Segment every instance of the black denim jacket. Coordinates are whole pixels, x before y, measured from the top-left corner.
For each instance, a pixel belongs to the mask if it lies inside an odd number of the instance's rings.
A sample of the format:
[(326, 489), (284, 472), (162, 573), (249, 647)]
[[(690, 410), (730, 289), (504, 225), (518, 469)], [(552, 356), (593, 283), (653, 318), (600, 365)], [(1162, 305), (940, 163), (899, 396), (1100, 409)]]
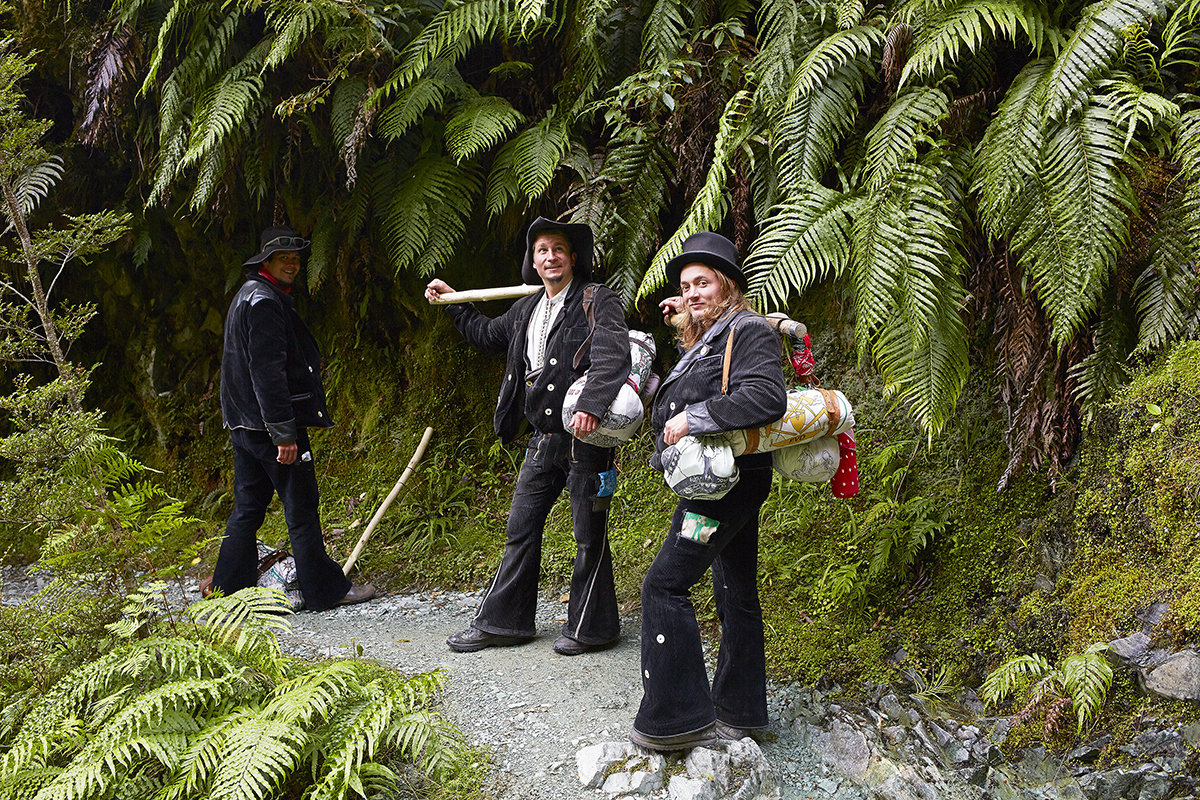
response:
[(332, 427), (320, 373), (320, 355), (316, 342), (296, 311), (294, 299), (259, 274), (250, 274), (233, 299), (226, 319), (221, 375), (220, 400), (225, 427), (267, 431), (276, 446), (296, 442), (298, 427)]
[(562, 310), (554, 322), (547, 345), (544, 367), (534, 375), (526, 375), (526, 334), (530, 318), (544, 294), (544, 290), (520, 299), (496, 319), (485, 316), (471, 304), (450, 305), (446, 307), (457, 328), (470, 344), (490, 352), (507, 352), (506, 367), (494, 416), (494, 429), (503, 442), (511, 442), (524, 431), (526, 423), (542, 433), (564, 432), (561, 415), (565, 394), (575, 380), (586, 371), (589, 377), (576, 409), (601, 418), (614, 400), (621, 386), (629, 376), (631, 361), (628, 330), (619, 296), (606, 286), (599, 284), (593, 298), (595, 329), (589, 352), (575, 369), (572, 364), (576, 352), (587, 337), (589, 329), (582, 303), (586, 281), (577, 276), (570, 287)]
[[(763, 426), (780, 418), (786, 410), (786, 386), (783, 378), (780, 336), (759, 315), (749, 311), (742, 311), (718, 320), (691, 349), (687, 351), (659, 387), (652, 406), (651, 422), (656, 435), (656, 458), (651, 462), (658, 466), (657, 455), (667, 448), (661, 435), (666, 421), (686, 410), (690, 435), (701, 435)], [(725, 349), (731, 327), (735, 328), (729, 374), (728, 394), (721, 394)]]

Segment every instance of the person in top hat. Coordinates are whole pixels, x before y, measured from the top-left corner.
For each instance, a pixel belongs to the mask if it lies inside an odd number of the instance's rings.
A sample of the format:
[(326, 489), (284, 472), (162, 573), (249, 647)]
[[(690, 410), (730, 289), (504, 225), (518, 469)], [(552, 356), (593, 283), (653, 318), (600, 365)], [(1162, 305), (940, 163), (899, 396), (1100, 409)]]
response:
[(319, 518), (317, 482), (307, 427), (332, 427), (320, 373), (320, 356), (316, 342), (296, 311), (292, 290), (310, 243), (288, 227), (271, 227), (261, 233), (259, 252), (244, 263), (248, 276), (233, 298), (226, 320), (221, 371), (220, 400), (224, 426), (230, 430), (234, 453), (234, 509), (228, 519), (211, 586), (227, 595), (258, 583), (256, 535), (272, 497), (277, 493), (282, 501), (304, 606), (317, 612), (338, 605), (362, 602), (374, 596), (373, 586), (352, 584), (325, 550)]
[[(773, 481), (770, 452), (738, 456), (739, 480), (725, 496), (715, 500), (680, 499), (668, 533), (642, 584), (642, 700), (629, 738), (636, 744), (652, 750), (678, 750), (715, 743), (719, 739), (738, 740), (767, 725), (764, 633), (757, 583), (758, 516)], [(780, 365), (780, 337), (760, 316), (749, 310), (743, 293), (748, 286), (733, 243), (717, 233), (700, 232), (685, 239), (681, 252), (665, 267), (668, 280), (681, 288), (681, 294), (660, 303), (685, 352), (656, 392), (650, 416), (657, 442), (653, 464), (660, 469), (662, 452), (685, 436), (760, 427), (780, 418), (786, 409), (786, 390)], [(720, 648), (711, 687), (708, 680), (702, 642), (689, 592), (711, 566), (716, 609), (721, 623)], [(728, 368), (728, 385), (721, 386)]]
[[(525, 284), (542, 283), (542, 290), (521, 299), (499, 317), (489, 318), (468, 303), (445, 306), (459, 331), (474, 346), (508, 355), (494, 418), (495, 433), (507, 444), (527, 429), (533, 430), (518, 477), (506, 527), (507, 540), (502, 560), (469, 628), (448, 638), (447, 645), (459, 653), (526, 643), (535, 637), (535, 616), (544, 521), (564, 486), (569, 490), (576, 550), (566, 621), (552, 649), (567, 656), (611, 647), (619, 640), (619, 622), (607, 528), (607, 513), (613, 476), (613, 451), (578, 440), (594, 431), (632, 369), (627, 328), (619, 296), (601, 283), (586, 291), (592, 278), (593, 238), (591, 227), (539, 217), (528, 227), (522, 273)], [(588, 378), (567, 431), (560, 416), (566, 391), (586, 370)], [(431, 302), (452, 289), (444, 280), (433, 279), (424, 292)], [(590, 294), (595, 328), (590, 327), (584, 302), (585, 294)]]

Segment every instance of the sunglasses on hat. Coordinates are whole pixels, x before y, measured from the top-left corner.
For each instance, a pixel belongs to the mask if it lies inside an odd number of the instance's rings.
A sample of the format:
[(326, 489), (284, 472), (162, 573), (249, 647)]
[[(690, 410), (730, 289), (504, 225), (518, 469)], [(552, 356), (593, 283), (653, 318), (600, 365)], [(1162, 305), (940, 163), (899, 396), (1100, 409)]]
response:
[(273, 239), (263, 245), (262, 249), (274, 247), (279, 247), (283, 249), (294, 249), (299, 250), (304, 248), (307, 244), (307, 240), (301, 237), (295, 236), (281, 236)]

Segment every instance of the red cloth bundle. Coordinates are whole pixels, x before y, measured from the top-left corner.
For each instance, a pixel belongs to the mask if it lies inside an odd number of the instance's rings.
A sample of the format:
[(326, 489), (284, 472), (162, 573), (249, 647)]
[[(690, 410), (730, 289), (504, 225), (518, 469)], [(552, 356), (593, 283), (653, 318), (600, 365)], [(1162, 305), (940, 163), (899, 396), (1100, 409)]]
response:
[(830, 482), (831, 489), (833, 496), (840, 498), (849, 498), (855, 496), (859, 490), (859, 480), (855, 441), (853, 437), (853, 430), (837, 435), (839, 446), (839, 461), (838, 468)]

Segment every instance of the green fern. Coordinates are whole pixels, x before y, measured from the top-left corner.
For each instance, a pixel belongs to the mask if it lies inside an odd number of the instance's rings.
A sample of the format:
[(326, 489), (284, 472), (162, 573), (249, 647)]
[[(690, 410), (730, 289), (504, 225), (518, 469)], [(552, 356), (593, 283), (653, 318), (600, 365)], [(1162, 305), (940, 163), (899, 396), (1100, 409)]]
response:
[(412, 84), (433, 63), (443, 60), (451, 61), (476, 42), (489, 38), (501, 29), (511, 9), (510, 0), (470, 0), (464, 3), (440, 11), (405, 48), (400, 55), (400, 65), (394, 70), (378, 93), (378, 99), (384, 99)]
[(1011, 658), (989, 674), (982, 687), (981, 698), (992, 706), (1002, 701), (1021, 686), (1036, 680), (1031, 707), (1059, 697), (1069, 699), (1076, 713), (1077, 733), (1081, 733), (1085, 725), (1099, 713), (1112, 682), (1113, 672), (1105, 657), (1108, 645), (1102, 642), (1090, 645), (1084, 652), (1066, 656), (1055, 668), (1042, 655), (1034, 654)]
[(553, 110), (547, 117), (523, 131), (513, 140), (512, 165), (516, 184), (525, 197), (530, 200), (536, 199), (548, 188), (558, 168), (569, 150), (567, 121), (554, 114)]
[(1085, 8), (1072, 35), (1059, 53), (1049, 77), (1047, 103), (1047, 117), (1054, 122), (1063, 122), (1084, 106), (1097, 79), (1111, 68), (1124, 51), (1124, 38), (1121, 31), (1131, 25), (1160, 20), (1166, 14), (1166, 5), (1160, 0), (1101, 0)]
[(294, 0), (290, 2), (271, 4), (267, 17), (268, 24), (276, 30), (270, 51), (264, 60), (263, 69), (271, 69), (277, 67), (293, 56), (301, 43), (320, 28), (337, 26), (346, 22), (350, 13), (348, 7), (330, 0)]
[(1164, 27), (1161, 39), (1163, 44), (1159, 64), (1160, 70), (1169, 73), (1182, 69), (1200, 67), (1200, 0), (1187, 0), (1178, 5)]
[(684, 46), (684, 36), (691, 13), (691, 5), (677, 0), (655, 0), (642, 30), (642, 44), (641, 63), (646, 66), (651, 66), (678, 58)]
[(940, 5), (930, 18), (925, 19), (912, 45), (908, 59), (898, 83), (902, 87), (911, 79), (928, 79), (960, 58), (963, 51), (974, 53), (983, 50), (992, 39), (1004, 38), (1016, 43), (1021, 32), (1036, 54), (1040, 54), (1052, 36), (1046, 4), (1027, 0), (957, 0)]
[(390, 186), (390, 196), (383, 198), (380, 223), (380, 234), (387, 249), (392, 266), (398, 271), (417, 265), (423, 274), (431, 274), (449, 262), (464, 231), (467, 217), (482, 184), (477, 167), (470, 165), (459, 166), (447, 157), (426, 155), (387, 181), (379, 181)]
[(781, 113), (772, 133), (772, 149), (776, 156), (777, 181), (784, 187), (797, 185), (803, 181), (819, 179), (835, 160), (838, 143), (852, 127), (859, 114), (858, 106), (871, 65), (869, 61), (855, 61), (841, 67), (827, 79), (820, 89), (801, 94)]
[(1165, 150), (1170, 136), (1178, 122), (1181, 113), (1178, 105), (1157, 93), (1145, 90), (1140, 86), (1120, 76), (1116, 79), (1100, 81), (1097, 85), (1103, 101), (1112, 113), (1116, 127), (1126, 130), (1122, 150), (1128, 151), (1140, 129), (1144, 127), (1151, 142), (1158, 143), (1156, 149)]
[(950, 103), (944, 92), (934, 87), (912, 87), (901, 92), (866, 137), (867, 151), (865, 161), (867, 186), (874, 189), (891, 178), (902, 163), (914, 160), (920, 147), (931, 142), (930, 130), (947, 112)]
[(668, 260), (679, 251), (687, 237), (699, 231), (716, 229), (727, 211), (729, 202), (726, 180), (730, 163), (751, 132), (751, 91), (741, 91), (728, 101), (723, 112), (714, 148), (713, 158), (704, 183), (680, 226), (654, 257), (638, 291), (639, 297), (645, 296), (662, 285), (665, 280), (665, 266)]
[(483, 96), (466, 101), (457, 109), (455, 114), (446, 124), (446, 145), (449, 152), (461, 163), (500, 143), (524, 121), (524, 116), (505, 99), (494, 96)]
[(870, 62), (884, 43), (884, 35), (878, 28), (871, 26), (858, 26), (832, 35), (820, 42), (804, 59), (797, 68), (789, 88), (788, 104), (792, 104), (801, 96), (822, 87), (837, 71), (849, 64)]
[(847, 267), (850, 259), (852, 216), (860, 198), (827, 189), (814, 182), (800, 186), (783, 204), (771, 210), (767, 223), (747, 256), (744, 267), (749, 279), (751, 297), (759, 308), (786, 308), (791, 292), (801, 293), (827, 277), (840, 277)]

